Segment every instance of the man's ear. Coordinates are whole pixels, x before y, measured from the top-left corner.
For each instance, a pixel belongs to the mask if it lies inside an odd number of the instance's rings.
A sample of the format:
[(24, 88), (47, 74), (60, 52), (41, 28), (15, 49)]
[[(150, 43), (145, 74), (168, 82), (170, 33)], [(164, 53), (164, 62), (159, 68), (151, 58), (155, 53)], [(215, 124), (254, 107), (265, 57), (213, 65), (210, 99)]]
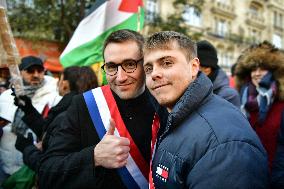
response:
[(65, 80), (62, 81), (63, 89), (65, 92), (70, 92), (70, 88), (69, 81)]
[(210, 67), (202, 67), (201, 65), (200, 69), (204, 74), (208, 76), (208, 74), (209, 76), (212, 71), (212, 68)]
[(197, 76), (199, 70), (200, 64), (199, 59), (197, 58), (195, 58), (191, 60), (192, 64), (192, 76), (195, 77)]

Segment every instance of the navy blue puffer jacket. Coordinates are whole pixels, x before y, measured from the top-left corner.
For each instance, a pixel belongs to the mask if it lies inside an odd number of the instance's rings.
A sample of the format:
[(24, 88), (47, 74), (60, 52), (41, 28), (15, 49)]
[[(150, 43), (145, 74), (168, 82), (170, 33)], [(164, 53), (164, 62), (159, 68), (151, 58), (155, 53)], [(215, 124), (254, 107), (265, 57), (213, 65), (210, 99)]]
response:
[(156, 189), (179, 189), (183, 188), (200, 189), (254, 189), (267, 188), (268, 184), (268, 165), (266, 153), (260, 141), (254, 132), (246, 119), (240, 111), (230, 103), (223, 99), (217, 96), (212, 94), (212, 84), (208, 78), (200, 72), (197, 78), (188, 88), (184, 94), (175, 105), (172, 112), (169, 114), (166, 127), (160, 130), (155, 154), (152, 165), (152, 174)]

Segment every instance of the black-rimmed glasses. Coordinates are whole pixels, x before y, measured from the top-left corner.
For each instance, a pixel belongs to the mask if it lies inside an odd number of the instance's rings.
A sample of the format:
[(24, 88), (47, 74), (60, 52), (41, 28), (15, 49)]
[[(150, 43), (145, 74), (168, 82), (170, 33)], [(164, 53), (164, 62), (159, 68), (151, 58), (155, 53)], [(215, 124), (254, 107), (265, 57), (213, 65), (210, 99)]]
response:
[(123, 70), (127, 73), (133, 73), (137, 68), (137, 63), (143, 61), (143, 58), (142, 58), (138, 60), (128, 59), (124, 60), (122, 63), (118, 64), (111, 62), (106, 63), (101, 67), (105, 72), (108, 75), (112, 76), (116, 75), (118, 70), (118, 66), (121, 66)]

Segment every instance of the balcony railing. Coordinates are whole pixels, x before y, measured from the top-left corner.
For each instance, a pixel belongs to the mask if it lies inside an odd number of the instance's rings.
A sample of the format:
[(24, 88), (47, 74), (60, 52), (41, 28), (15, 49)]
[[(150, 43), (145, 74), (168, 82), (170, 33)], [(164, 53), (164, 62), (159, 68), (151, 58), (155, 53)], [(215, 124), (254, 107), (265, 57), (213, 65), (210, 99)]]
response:
[(247, 19), (246, 18), (247, 24), (252, 25), (261, 29), (265, 28), (265, 21), (264, 17), (263, 17), (258, 14), (254, 14), (250, 12), (249, 11), (246, 15)]
[(213, 4), (212, 8), (212, 12), (215, 13), (220, 14), (224, 16), (230, 17), (231, 18), (235, 18), (236, 16), (234, 10), (234, 6), (230, 4), (228, 4), (217, 2), (215, 1)]

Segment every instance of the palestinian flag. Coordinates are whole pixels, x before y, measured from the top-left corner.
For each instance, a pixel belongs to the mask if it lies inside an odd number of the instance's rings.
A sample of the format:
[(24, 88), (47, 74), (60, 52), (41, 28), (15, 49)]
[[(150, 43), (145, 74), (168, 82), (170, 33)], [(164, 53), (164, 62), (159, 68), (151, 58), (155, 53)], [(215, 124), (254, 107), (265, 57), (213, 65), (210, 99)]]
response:
[(129, 29), (137, 31), (141, 31), (143, 27), (144, 21), (143, 0), (96, 0), (96, 2), (92, 8), (93, 11), (86, 17), (82, 20), (73, 35), (67, 46), (61, 55), (60, 60), (61, 64), (65, 67), (77, 65), (80, 66), (92, 66), (96, 72), (100, 84), (105, 84), (106, 82), (105, 77), (103, 73), (100, 68), (103, 63), (102, 53), (102, 49), (104, 41), (109, 34), (114, 31), (121, 29)]

